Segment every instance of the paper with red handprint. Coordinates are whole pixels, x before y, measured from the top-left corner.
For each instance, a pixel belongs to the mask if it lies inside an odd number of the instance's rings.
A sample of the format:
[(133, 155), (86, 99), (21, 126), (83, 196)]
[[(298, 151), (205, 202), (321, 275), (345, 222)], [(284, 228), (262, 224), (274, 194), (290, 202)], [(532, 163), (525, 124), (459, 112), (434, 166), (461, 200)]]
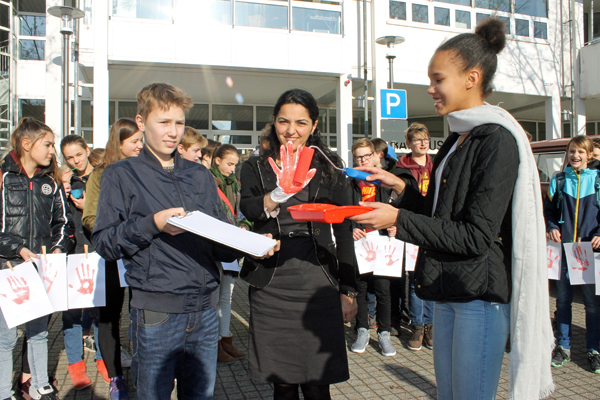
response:
[(19, 325), (52, 313), (53, 309), (41, 279), (37, 271), (32, 262), (27, 262), (13, 267), (13, 271), (6, 269), (0, 271), (0, 306), (9, 329)]
[(383, 255), (382, 262), (377, 263), (377, 267), (374, 271), (374, 275), (396, 277), (402, 277), (404, 246), (404, 242), (387, 236), (380, 236), (380, 242), (383, 246)]
[(571, 285), (595, 284), (594, 269), (594, 254), (591, 242), (582, 242), (580, 243), (563, 243), (568, 269), (568, 273)]
[(419, 247), (415, 245), (406, 242), (405, 246), (405, 250), (406, 260), (405, 269), (407, 272), (416, 270), (415, 269), (415, 268)]
[(51, 303), (55, 312), (68, 310), (67, 287), (67, 270), (66, 272), (67, 257), (65, 253), (59, 254), (46, 254), (46, 256), (40, 254), (38, 259), (32, 258), (32, 261), (35, 263)]
[(67, 262), (68, 301), (70, 309), (98, 307), (106, 305), (105, 283), (105, 261), (95, 251), (87, 255), (83, 254), (68, 255)]
[(547, 241), (547, 259), (548, 275), (548, 279), (556, 280), (560, 280), (561, 263), (562, 259), (562, 247), (561, 243), (552, 241)]
[(293, 142), (288, 142), (287, 147), (281, 144), (280, 151), (280, 156), (281, 168), (277, 165), (273, 159), (269, 157), (269, 162), (275, 173), (277, 178), (277, 186), (281, 188), (285, 194), (294, 194), (300, 191), (316, 173), (316, 169), (310, 169), (305, 177), (303, 185), (297, 185), (293, 183), (298, 161), (305, 146), (299, 146), (296, 156), (294, 158), (293, 146)]
[(376, 261), (378, 258), (378, 251), (379, 247), (378, 242), (378, 235), (368, 235), (367, 238), (362, 238), (354, 242), (355, 246), (355, 253), (358, 264), (359, 273), (362, 274), (373, 272), (376, 267)]
[(600, 253), (594, 253), (594, 275), (595, 279), (596, 295), (600, 295)]

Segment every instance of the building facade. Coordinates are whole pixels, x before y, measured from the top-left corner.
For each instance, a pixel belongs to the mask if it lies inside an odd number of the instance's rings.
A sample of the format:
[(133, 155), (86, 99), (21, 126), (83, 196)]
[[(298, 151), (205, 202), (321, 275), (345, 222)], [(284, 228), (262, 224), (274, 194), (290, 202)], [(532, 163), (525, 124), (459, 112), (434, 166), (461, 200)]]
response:
[[(70, 132), (81, 134), (92, 146), (104, 148), (112, 122), (121, 117), (135, 117), (137, 92), (146, 84), (157, 81), (167, 82), (183, 88), (195, 101), (186, 122), (210, 138), (250, 151), (258, 145), (261, 130), (271, 119), (272, 107), (281, 92), (296, 86), (312, 92), (321, 108), (319, 128), (328, 142), (348, 163), (350, 143), (360, 136), (381, 137), (402, 146), (406, 124), (415, 121), (426, 123), (434, 139), (431, 145), (434, 152), (448, 134), (446, 119), (437, 116), (428, 90), (427, 64), (438, 45), (456, 34), (473, 31), (478, 21), (494, 13), (506, 23), (508, 44), (500, 55), (494, 94), (487, 100), (508, 109), (537, 140), (586, 133), (600, 133), (600, 82), (596, 66), (600, 60), (599, 27), (600, 14), (593, 11), (594, 1), (544, 0), (201, 0), (66, 0), (86, 13), (77, 21), (70, 62)], [(43, 119), (61, 136), (62, 105), (60, 20), (46, 12), (49, 7), (64, 4), (64, 0), (0, 0), (0, 55), (2, 94), (0, 101), (0, 145), (6, 146), (8, 134), (21, 115)], [(393, 66), (393, 88), (407, 90), (408, 121), (382, 119), (381, 90), (389, 87), (388, 48), (375, 42), (383, 36), (402, 36), (405, 42), (396, 45)]]

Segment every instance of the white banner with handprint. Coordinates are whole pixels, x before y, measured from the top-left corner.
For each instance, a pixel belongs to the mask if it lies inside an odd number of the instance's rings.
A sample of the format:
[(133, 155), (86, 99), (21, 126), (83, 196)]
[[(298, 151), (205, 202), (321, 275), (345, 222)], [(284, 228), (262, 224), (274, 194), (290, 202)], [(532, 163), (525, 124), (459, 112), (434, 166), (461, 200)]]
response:
[(419, 247), (415, 245), (410, 243), (406, 243), (405, 247), (406, 253), (406, 262), (405, 269), (407, 272), (411, 272), (415, 270), (416, 262), (418, 254), (419, 248)]
[(15, 270), (5, 269), (0, 271), (0, 306), (8, 327), (11, 328), (52, 313), (53, 309), (41, 279), (32, 262), (27, 262), (12, 268)]
[(594, 273), (595, 278), (596, 296), (600, 295), (600, 253), (594, 253), (594, 263), (595, 275)]
[(105, 260), (99, 256), (95, 251), (93, 253), (69, 255), (67, 259), (68, 302), (70, 309), (87, 308), (106, 306), (105, 277)]
[(548, 241), (547, 244), (547, 259), (548, 275), (548, 279), (555, 280), (559, 280), (561, 271), (562, 251), (562, 247), (560, 242)]
[(40, 254), (38, 259), (32, 258), (36, 265), (40, 276), (44, 284), (45, 289), (55, 312), (68, 310), (67, 285), (67, 257), (65, 253), (59, 254), (48, 254), (44, 255)]
[(594, 254), (591, 242), (582, 242), (580, 243), (563, 243), (568, 268), (568, 272), (571, 285), (595, 284), (594, 269)]
[(402, 271), (402, 258), (404, 242), (384, 236), (380, 236), (377, 232), (371, 232), (367, 234), (367, 238), (363, 238), (354, 242), (356, 256), (358, 263), (359, 273), (362, 274), (372, 272), (376, 275), (401, 277)]

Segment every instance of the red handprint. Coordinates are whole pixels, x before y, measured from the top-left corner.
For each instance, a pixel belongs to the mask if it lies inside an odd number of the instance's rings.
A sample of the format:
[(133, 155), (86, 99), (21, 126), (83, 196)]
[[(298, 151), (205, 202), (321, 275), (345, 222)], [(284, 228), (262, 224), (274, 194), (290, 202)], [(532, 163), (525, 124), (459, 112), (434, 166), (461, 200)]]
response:
[(362, 256), (366, 261), (370, 262), (375, 260), (377, 256), (376, 251), (378, 249), (378, 245), (376, 248), (372, 242), (366, 241), (366, 247), (364, 242), (362, 245), (366, 252), (366, 256), (361, 254), (361, 258)]
[(588, 269), (589, 265), (589, 262), (587, 258), (587, 251), (579, 246), (576, 246), (574, 250), (574, 254), (577, 262), (580, 266), (581, 267), (572, 267), (572, 269), (584, 271)]
[(46, 292), (49, 293), (53, 284), (54, 281), (57, 276), (59, 270), (55, 270), (53, 276), (51, 276), (52, 268), (52, 264), (50, 263), (44, 263), (43, 270), (44, 275), (43, 280), (48, 283), (47, 284)]
[[(25, 279), (21, 277), (21, 278), (9, 276), (7, 279), (11, 289), (14, 294), (14, 298), (10, 298), (15, 304), (20, 305), (24, 303), (29, 300), (30, 296), (30, 289)], [(1, 295), (6, 298), (8, 298), (6, 294), (0, 294)]]
[(548, 269), (552, 269), (554, 262), (558, 260), (559, 256), (558, 254), (552, 260), (553, 252), (551, 249), (547, 249), (547, 253)]
[[(87, 295), (92, 293), (94, 288), (94, 281), (95, 269), (92, 269), (90, 275), (90, 265), (81, 263), (81, 269), (77, 267), (76, 271), (81, 285), (77, 291), (82, 294)], [(70, 288), (73, 288), (73, 285), (68, 284)]]
[(296, 159), (294, 160), (293, 142), (288, 142), (287, 147), (281, 144), (280, 151), (280, 159), (282, 167), (280, 169), (273, 159), (269, 157), (269, 162), (277, 177), (277, 185), (287, 194), (293, 194), (302, 190), (306, 183), (312, 179), (316, 173), (316, 169), (311, 169), (308, 171), (304, 185), (295, 185), (293, 182), (298, 161), (305, 146), (299, 146), (297, 150)]
[(410, 249), (407, 253), (410, 258), (414, 261), (416, 261), (418, 254), (418, 247), (416, 246), (410, 246), (409, 249)]
[(385, 253), (386, 265), (389, 266), (399, 261), (399, 259), (393, 260), (392, 261), (393, 256), (393, 252), (394, 254), (396, 248), (393, 246), (385, 246), (384, 251), (385, 249)]

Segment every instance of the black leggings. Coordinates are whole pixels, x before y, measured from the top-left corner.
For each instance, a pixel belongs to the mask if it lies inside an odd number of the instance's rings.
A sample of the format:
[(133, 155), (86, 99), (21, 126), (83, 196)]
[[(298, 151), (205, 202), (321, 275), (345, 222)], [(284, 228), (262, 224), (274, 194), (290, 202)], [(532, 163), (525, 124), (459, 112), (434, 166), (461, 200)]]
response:
[(330, 400), (331, 398), (329, 389), (329, 385), (287, 384), (280, 384), (274, 383), (274, 400), (299, 400), (299, 393), (298, 388), (300, 385), (305, 400)]
[(97, 341), (100, 349), (110, 378), (123, 375), (120, 354), (120, 321), (124, 298), (124, 288), (121, 288), (119, 279), (117, 263), (107, 261), (105, 270), (106, 288), (106, 306), (99, 308), (98, 336)]

